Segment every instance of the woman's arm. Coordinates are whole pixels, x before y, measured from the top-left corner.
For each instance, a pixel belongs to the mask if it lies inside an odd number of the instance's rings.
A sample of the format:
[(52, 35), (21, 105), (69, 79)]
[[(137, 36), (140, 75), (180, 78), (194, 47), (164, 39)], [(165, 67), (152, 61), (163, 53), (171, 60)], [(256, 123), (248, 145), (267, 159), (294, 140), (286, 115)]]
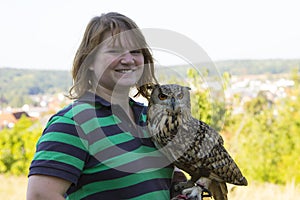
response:
[(39, 175), (33, 175), (28, 178), (27, 196), (27, 200), (65, 200), (64, 195), (71, 184), (72, 183), (63, 179), (51, 176)]

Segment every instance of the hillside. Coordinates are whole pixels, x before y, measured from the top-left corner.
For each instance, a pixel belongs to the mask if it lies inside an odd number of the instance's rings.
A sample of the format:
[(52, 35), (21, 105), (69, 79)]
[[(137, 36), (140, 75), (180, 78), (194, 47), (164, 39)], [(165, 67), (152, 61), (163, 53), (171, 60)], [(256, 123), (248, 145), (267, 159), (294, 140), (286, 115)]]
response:
[(292, 69), (296, 68), (300, 69), (300, 59), (272, 59), (268, 60), (231, 60), (214, 62), (220, 72), (222, 73), (224, 72), (228, 72), (233, 75), (244, 75), (265, 74), (274, 74), (289, 73), (293, 70)]
[(0, 105), (5, 106), (5, 105), (16, 106), (20, 106), (26, 103), (30, 103), (31, 99), (29, 97), (30, 95), (49, 94), (53, 94), (59, 92), (66, 92), (71, 85), (71, 77), (70, 72), (66, 71), (38, 70), (22, 69), (4, 68), (0, 68)]
[[(4, 68), (0, 68), (0, 107), (8, 105), (13, 106), (20, 106), (26, 103), (30, 103), (31, 100), (30, 96), (33, 95), (52, 94), (58, 92), (62, 92), (66, 93), (72, 82), (71, 75), (69, 71), (39, 70)], [(228, 72), (233, 75), (240, 75), (271, 74), (290, 73), (294, 68), (300, 69), (300, 59), (285, 60), (279, 59), (274, 59), (272, 60), (236, 60), (218, 61), (214, 63), (220, 73)], [(159, 72), (171, 76), (172, 72), (175, 75), (185, 76), (186, 70), (185, 66), (178, 67), (174, 67), (166, 68), (167, 71), (161, 71)]]
[[(221, 74), (228, 71), (231, 75), (240, 76), (250, 75), (273, 74), (286, 74), (291, 72), (294, 68), (300, 69), (300, 59), (270, 59), (266, 60), (232, 60), (216, 61), (212, 63), (194, 63), (198, 70), (202, 73), (208, 73), (210, 77), (216, 75), (216, 73)], [(184, 77), (186, 74), (186, 69), (192, 66), (190, 65), (186, 66), (178, 65), (173, 66), (167, 66), (158, 70), (162, 77), (165, 73), (168, 77), (179, 76)]]

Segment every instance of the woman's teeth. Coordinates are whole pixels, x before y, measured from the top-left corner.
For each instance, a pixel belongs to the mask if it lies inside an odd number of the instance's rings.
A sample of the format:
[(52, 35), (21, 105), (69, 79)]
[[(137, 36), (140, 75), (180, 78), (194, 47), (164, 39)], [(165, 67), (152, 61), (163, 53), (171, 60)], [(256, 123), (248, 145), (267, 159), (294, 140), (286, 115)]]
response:
[(135, 71), (131, 69), (120, 69), (115, 71), (118, 71), (116, 72), (125, 73), (129, 73)]

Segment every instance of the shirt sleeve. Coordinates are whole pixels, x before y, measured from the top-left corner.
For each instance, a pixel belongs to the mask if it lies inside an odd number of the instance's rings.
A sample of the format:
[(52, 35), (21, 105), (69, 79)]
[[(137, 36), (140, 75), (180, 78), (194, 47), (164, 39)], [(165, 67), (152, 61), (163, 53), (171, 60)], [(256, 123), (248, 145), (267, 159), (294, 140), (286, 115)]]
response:
[(70, 183), (76, 184), (80, 176), (83, 169), (88, 156), (87, 143), (86, 139), (84, 138), (84, 134), (80, 134), (81, 128), (71, 119), (67, 117), (55, 115), (49, 121), (44, 131), (37, 144), (36, 148), (36, 152), (32, 162), (30, 168), (29, 176), (38, 174), (42, 175), (46, 175), (58, 177), (66, 180), (72, 182)]

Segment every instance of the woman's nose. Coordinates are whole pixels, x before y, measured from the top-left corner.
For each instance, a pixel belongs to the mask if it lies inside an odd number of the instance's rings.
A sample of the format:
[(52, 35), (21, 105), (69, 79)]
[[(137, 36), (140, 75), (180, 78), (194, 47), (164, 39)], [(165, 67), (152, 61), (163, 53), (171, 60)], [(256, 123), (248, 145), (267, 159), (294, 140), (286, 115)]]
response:
[(132, 64), (131, 65), (135, 63), (134, 56), (128, 51), (126, 52), (124, 52), (121, 56), (121, 64), (128, 65)]

